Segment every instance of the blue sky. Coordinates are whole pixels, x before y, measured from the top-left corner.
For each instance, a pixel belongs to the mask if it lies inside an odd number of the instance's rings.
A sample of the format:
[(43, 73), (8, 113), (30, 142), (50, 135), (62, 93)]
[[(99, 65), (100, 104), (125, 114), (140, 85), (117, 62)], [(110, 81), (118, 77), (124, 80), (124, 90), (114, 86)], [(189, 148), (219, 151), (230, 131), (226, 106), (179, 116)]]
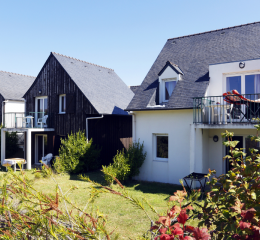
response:
[(61, 0), (0, 0), (0, 70), (36, 76), (52, 51), (114, 69), (127, 85), (140, 85), (168, 38), (170, 38), (202, 32), (243, 24), (260, 21), (259, 11), (260, 7), (260, 0), (224, 0), (212, 1), (188, 0), (102, 0)]

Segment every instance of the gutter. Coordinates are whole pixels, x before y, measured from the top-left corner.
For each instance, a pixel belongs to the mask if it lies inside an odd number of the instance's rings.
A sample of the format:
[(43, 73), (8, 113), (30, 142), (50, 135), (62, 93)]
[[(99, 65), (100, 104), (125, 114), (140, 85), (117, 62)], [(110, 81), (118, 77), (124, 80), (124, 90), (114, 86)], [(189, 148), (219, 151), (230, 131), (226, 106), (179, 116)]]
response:
[(193, 107), (188, 107), (190, 108), (152, 108), (146, 109), (148, 108), (142, 109), (126, 109), (123, 111), (129, 111), (127, 112), (132, 111), (149, 111), (164, 110), (180, 110), (193, 109)]
[(128, 113), (133, 116), (132, 125), (132, 142), (135, 143), (136, 141), (136, 117), (135, 112), (134, 114), (132, 111)]
[(4, 103), (9, 101), (7, 100), (6, 100), (2, 102), (2, 125), (4, 125)]
[(86, 118), (86, 137), (88, 143), (88, 120), (91, 119), (100, 119), (104, 117), (104, 115), (103, 115), (99, 117), (92, 117)]

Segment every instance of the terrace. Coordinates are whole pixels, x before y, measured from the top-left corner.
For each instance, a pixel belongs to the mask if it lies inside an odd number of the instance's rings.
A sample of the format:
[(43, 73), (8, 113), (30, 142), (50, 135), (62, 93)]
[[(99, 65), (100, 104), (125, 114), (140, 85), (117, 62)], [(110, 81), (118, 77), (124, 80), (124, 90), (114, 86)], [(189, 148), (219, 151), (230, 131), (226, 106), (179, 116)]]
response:
[(193, 98), (193, 123), (196, 124), (218, 125), (225, 124), (254, 124), (257, 122), (253, 119), (260, 117), (260, 94), (240, 94), (233, 89), (232, 94), (223, 94), (223, 96), (217, 96), (199, 97)]
[(14, 128), (18, 129), (25, 128), (51, 128), (52, 122), (52, 116), (50, 113), (40, 112), (10, 112), (4, 114), (3, 125), (6, 128)]

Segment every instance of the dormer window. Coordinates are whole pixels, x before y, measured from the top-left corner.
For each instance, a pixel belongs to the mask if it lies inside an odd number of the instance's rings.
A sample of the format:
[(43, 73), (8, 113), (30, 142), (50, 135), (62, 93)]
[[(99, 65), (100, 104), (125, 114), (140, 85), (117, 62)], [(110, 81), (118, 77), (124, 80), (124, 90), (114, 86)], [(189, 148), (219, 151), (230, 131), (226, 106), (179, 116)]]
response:
[(171, 79), (162, 79), (162, 88), (164, 89), (163, 98), (163, 102), (167, 102), (172, 94), (177, 82), (177, 79), (175, 78)]
[(159, 95), (159, 104), (163, 104), (169, 101), (170, 98), (174, 91), (174, 87), (175, 88), (178, 81), (182, 79), (183, 72), (181, 70), (178, 66), (168, 61), (167, 61), (165, 66), (163, 68), (158, 75), (159, 75), (159, 90), (160, 88)]

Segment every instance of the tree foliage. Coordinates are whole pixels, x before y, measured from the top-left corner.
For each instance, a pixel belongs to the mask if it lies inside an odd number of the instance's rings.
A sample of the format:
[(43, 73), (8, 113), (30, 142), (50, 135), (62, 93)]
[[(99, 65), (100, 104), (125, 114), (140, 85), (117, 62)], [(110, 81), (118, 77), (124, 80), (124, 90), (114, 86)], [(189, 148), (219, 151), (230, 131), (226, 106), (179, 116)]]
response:
[(133, 177), (139, 174), (139, 170), (143, 163), (146, 157), (146, 153), (143, 149), (144, 147), (143, 142), (141, 145), (139, 141), (136, 143), (130, 144), (128, 150), (117, 151), (117, 155), (115, 155), (113, 159), (113, 163), (108, 166), (102, 166), (103, 171), (105, 175), (105, 180), (106, 180), (108, 184), (113, 184), (114, 180), (111, 176), (111, 175), (116, 178), (120, 181), (123, 181)]
[(65, 139), (61, 139), (61, 146), (59, 150), (59, 158), (56, 158), (56, 162), (54, 163), (54, 167), (57, 172), (78, 173), (85, 172), (97, 169), (101, 166), (99, 157), (100, 155), (100, 150), (93, 143), (92, 139), (88, 142), (86, 138), (84, 132), (80, 131), (74, 134), (72, 133)]

